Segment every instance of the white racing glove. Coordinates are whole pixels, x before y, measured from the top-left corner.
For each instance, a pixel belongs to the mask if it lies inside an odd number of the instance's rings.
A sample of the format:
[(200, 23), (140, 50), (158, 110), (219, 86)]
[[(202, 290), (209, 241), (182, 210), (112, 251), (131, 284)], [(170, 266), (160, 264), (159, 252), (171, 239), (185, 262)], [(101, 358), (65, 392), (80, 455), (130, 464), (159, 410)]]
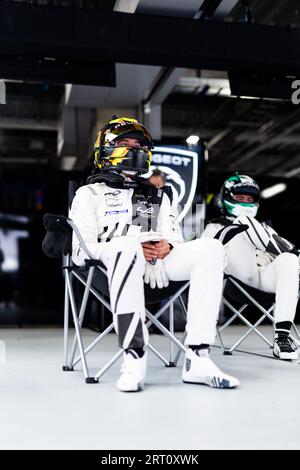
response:
[(163, 260), (159, 259), (157, 259), (155, 264), (151, 264), (148, 262), (146, 262), (145, 274), (144, 281), (146, 284), (150, 284), (151, 289), (157, 288), (156, 287), (160, 289), (169, 285), (169, 281), (165, 270)]
[(271, 254), (257, 249), (256, 251), (256, 255), (257, 265), (260, 267), (265, 267), (269, 265), (276, 257), (276, 256)]

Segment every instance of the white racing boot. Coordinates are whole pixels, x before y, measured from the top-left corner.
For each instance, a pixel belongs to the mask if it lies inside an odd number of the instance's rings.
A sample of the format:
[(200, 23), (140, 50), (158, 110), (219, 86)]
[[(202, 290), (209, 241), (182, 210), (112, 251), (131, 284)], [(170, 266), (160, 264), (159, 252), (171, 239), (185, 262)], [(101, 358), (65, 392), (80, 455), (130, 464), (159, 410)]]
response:
[(143, 358), (137, 358), (129, 352), (130, 353), (124, 353), (124, 359), (121, 368), (121, 375), (117, 382), (117, 387), (119, 391), (128, 392), (135, 392), (143, 390), (144, 386), (144, 382), (146, 373), (147, 357), (147, 352), (144, 352)]
[(239, 380), (222, 372), (211, 360), (208, 355), (204, 355), (198, 356), (192, 349), (188, 349), (186, 353), (182, 375), (182, 379), (184, 383), (205, 384), (215, 388), (233, 388), (239, 386)]

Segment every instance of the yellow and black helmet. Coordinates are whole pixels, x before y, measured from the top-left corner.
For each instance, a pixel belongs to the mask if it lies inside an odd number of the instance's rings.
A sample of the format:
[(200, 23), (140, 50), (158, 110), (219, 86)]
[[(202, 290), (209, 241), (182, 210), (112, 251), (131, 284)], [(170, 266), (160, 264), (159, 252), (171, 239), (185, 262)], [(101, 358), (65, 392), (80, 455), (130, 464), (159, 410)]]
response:
[[(94, 159), (96, 167), (102, 170), (111, 171), (111, 170), (120, 171), (135, 171), (139, 173), (148, 173), (152, 156), (151, 151), (153, 144), (151, 136), (145, 127), (135, 119), (124, 117), (114, 118), (105, 125), (98, 134), (94, 147)], [(118, 146), (118, 141), (127, 138), (133, 138), (139, 141), (141, 147), (136, 147)]]

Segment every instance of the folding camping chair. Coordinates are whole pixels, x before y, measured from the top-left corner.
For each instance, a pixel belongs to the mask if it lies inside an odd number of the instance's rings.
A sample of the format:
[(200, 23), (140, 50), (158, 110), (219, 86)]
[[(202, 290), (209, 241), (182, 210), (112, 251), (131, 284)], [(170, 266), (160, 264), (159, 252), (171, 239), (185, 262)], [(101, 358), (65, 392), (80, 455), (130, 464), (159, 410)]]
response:
[[(229, 355), (241, 345), (252, 332), (259, 336), (271, 349), (273, 345), (269, 340), (258, 328), (262, 323), (266, 319), (270, 321), (274, 332), (275, 326), (275, 321), (272, 314), (275, 308), (275, 294), (265, 292), (247, 285), (231, 275), (225, 275), (224, 283), (223, 302), (228, 308), (232, 312), (232, 316), (221, 326), (217, 328), (218, 335), (223, 354)], [(248, 327), (246, 332), (240, 336), (232, 346), (225, 347), (221, 333), (237, 318), (239, 319)], [(253, 305), (261, 314), (259, 318), (253, 323), (249, 321), (250, 313), (247, 319), (246, 310)], [(293, 322), (292, 327), (295, 333), (295, 337), (291, 335), (291, 337), (297, 345), (300, 345), (300, 334), (295, 324)], [(238, 307), (233, 305), (232, 301), (238, 304)], [(244, 352), (252, 352), (248, 350)]]
[[(113, 321), (94, 341), (84, 348), (82, 333), (82, 326), (90, 292), (111, 312), (107, 280), (103, 263), (93, 258), (86, 246), (77, 227), (71, 219), (63, 216), (47, 214), (44, 217), (44, 224), (48, 235), (55, 234), (60, 242), (64, 235), (64, 242), (59, 244), (55, 251), (55, 256), (63, 255), (64, 259), (63, 267), (65, 274), (64, 330), (64, 354), (63, 371), (71, 371), (81, 362), (86, 383), (97, 383), (100, 379), (121, 356), (123, 352), (121, 348), (96, 374), (91, 375), (87, 361), (87, 355), (113, 328)], [(147, 348), (159, 358), (166, 367), (176, 367), (179, 355), (174, 356), (174, 346), (184, 353), (187, 349), (176, 337), (174, 333), (174, 302), (179, 299), (182, 312), (186, 317), (186, 309), (181, 294), (189, 287), (189, 281), (183, 282), (172, 281), (167, 288), (159, 289), (151, 289), (145, 285), (145, 296), (146, 306), (163, 300), (167, 302), (154, 314), (146, 307), (147, 328), (153, 323), (170, 341), (170, 356), (168, 360), (149, 343)], [(71, 258), (72, 236), (73, 230), (87, 256), (85, 267), (78, 267), (73, 264)], [(73, 283), (75, 277), (84, 285), (84, 292), (79, 309), (77, 308), (74, 294)], [(71, 349), (69, 347), (69, 311), (70, 305), (75, 329), (75, 333)], [(169, 330), (158, 320), (161, 315), (169, 310)], [(72, 182), (69, 186), (69, 203), (71, 203), (76, 188)], [(100, 289), (95, 288), (92, 281), (95, 280), (95, 275)], [(77, 346), (80, 354), (76, 356)]]

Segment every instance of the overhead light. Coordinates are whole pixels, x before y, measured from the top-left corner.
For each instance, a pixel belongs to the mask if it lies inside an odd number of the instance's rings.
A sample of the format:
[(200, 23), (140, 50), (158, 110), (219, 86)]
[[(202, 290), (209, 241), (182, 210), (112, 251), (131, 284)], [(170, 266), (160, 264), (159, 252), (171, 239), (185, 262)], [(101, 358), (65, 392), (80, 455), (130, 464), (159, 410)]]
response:
[(231, 96), (231, 91), (229, 87), (225, 87), (221, 89), (220, 88), (219, 95), (222, 96)]
[(2, 79), (0, 79), (0, 104), (6, 104), (6, 88), (5, 81)]
[(139, 2), (139, 0), (117, 0), (113, 9), (115, 11), (126, 13), (131, 13), (131, 14), (135, 13), (136, 10)]
[(206, 162), (209, 160), (209, 152), (207, 146), (204, 150), (204, 158)]
[(186, 140), (186, 142), (190, 145), (196, 145), (199, 141), (199, 136), (195, 135), (190, 135)]
[(261, 197), (264, 199), (272, 197), (286, 190), (287, 189), (287, 185), (284, 183), (279, 183), (277, 184), (272, 186), (261, 191)]
[(290, 170), (283, 175), (288, 178), (298, 175), (300, 172), (300, 167), (296, 167), (298, 168), (295, 168), (291, 170)]
[(237, 98), (244, 99), (255, 100), (259, 100), (262, 98), (253, 96), (247, 96), (237, 95), (231, 94), (232, 97)]
[(150, 102), (146, 102), (144, 106), (144, 113), (146, 114), (150, 114), (151, 112), (151, 107)]

